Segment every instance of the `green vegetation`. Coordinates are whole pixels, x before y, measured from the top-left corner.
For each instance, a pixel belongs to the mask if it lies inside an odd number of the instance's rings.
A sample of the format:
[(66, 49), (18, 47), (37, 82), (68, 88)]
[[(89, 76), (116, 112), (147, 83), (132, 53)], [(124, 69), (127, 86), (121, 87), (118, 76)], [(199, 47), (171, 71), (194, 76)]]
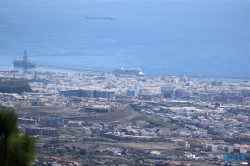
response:
[(145, 106), (139, 106), (134, 104), (130, 104), (130, 105), (134, 110), (135, 111), (140, 112), (142, 108), (143, 110), (145, 108)]
[(30, 137), (26, 134), (24, 135), (20, 135), (19, 132), (17, 125), (17, 116), (13, 110), (2, 107), (0, 110), (0, 160), (1, 166), (29, 166), (34, 159), (36, 150), (35, 147), (35, 140)]
[(87, 153), (86, 149), (80, 149), (79, 154), (82, 155), (86, 155)]
[(191, 106), (192, 104), (188, 102), (182, 103), (184, 102), (171, 102), (161, 103), (149, 102), (145, 102), (148, 104), (155, 106), (161, 106), (168, 107), (183, 106)]
[(157, 119), (152, 117), (148, 117), (145, 115), (141, 114), (141, 115), (134, 118), (129, 121), (134, 125), (137, 125), (137, 121), (142, 121), (149, 122), (152, 126), (156, 126), (169, 127), (173, 127), (173, 125), (169, 123), (162, 120)]

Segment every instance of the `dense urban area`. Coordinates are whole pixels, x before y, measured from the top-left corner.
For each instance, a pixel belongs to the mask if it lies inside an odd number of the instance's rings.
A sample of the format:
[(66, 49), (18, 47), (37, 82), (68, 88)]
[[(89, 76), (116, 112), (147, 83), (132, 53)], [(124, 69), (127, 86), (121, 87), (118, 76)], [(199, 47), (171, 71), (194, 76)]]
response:
[(0, 106), (14, 108), (18, 116), (18, 126), (21, 133), (28, 133), (36, 139), (37, 153), (34, 165), (59, 166), (67, 165), (86, 166), (173, 166), (242, 165), (247, 166), (250, 158), (250, 83), (246, 80), (231, 81), (203, 78), (200, 74), (195, 78), (190, 78), (184, 75), (180, 76), (124, 76), (116, 76), (110, 73), (101, 75), (89, 75), (58, 72), (42, 72), (34, 71), (21, 74), (14, 71), (0, 71)]

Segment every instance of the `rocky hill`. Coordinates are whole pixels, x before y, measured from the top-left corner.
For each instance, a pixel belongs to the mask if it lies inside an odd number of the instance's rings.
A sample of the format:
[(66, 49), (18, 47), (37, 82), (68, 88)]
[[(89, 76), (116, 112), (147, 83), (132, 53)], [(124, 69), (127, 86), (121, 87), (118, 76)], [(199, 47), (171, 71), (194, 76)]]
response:
[(27, 81), (18, 79), (0, 79), (0, 92), (3, 93), (16, 93), (20, 94), (24, 92), (32, 92), (32, 90)]

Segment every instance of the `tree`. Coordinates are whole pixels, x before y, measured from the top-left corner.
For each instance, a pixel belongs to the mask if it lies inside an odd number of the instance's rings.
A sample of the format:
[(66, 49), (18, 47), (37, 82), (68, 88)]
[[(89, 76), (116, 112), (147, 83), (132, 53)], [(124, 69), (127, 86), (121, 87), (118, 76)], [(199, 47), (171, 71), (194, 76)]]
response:
[(86, 149), (80, 149), (79, 154), (82, 155), (86, 155), (87, 152)]
[(73, 151), (76, 151), (76, 147), (73, 145), (72, 147)]
[(31, 163), (34, 159), (36, 150), (35, 145), (35, 140), (28, 135), (29, 134), (20, 135), (19, 132), (17, 125), (17, 116), (13, 109), (3, 107), (1, 108), (0, 109), (0, 160), (1, 166), (27, 166), (31, 164)]

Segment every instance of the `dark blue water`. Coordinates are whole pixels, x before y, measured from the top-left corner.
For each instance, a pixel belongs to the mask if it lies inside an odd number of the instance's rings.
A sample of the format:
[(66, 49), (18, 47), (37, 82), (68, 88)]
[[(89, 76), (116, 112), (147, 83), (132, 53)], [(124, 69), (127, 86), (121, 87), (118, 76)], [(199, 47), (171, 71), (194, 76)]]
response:
[[(96, 1), (88, 0), (84, 1), (76, 0), (38, 0), (8, 1), (0, 0), (0, 69), (8, 69), (13, 68), (12, 61), (16, 58), (22, 58), (23, 52), (26, 48), (30, 60), (40, 64), (109, 71), (121, 66), (125, 68), (140, 67), (145, 74), (190, 75), (225, 75), (250, 77), (250, 0), (211, 1), (203, 0), (168, 0), (148, 1), (144, 0), (136, 1), (132, 0), (110, 1), (106, 0)], [(99, 17), (108, 17), (114, 14), (115, 20), (94, 20), (86, 19), (86, 16)], [(54, 70), (48, 69), (36, 68), (35, 70)]]

